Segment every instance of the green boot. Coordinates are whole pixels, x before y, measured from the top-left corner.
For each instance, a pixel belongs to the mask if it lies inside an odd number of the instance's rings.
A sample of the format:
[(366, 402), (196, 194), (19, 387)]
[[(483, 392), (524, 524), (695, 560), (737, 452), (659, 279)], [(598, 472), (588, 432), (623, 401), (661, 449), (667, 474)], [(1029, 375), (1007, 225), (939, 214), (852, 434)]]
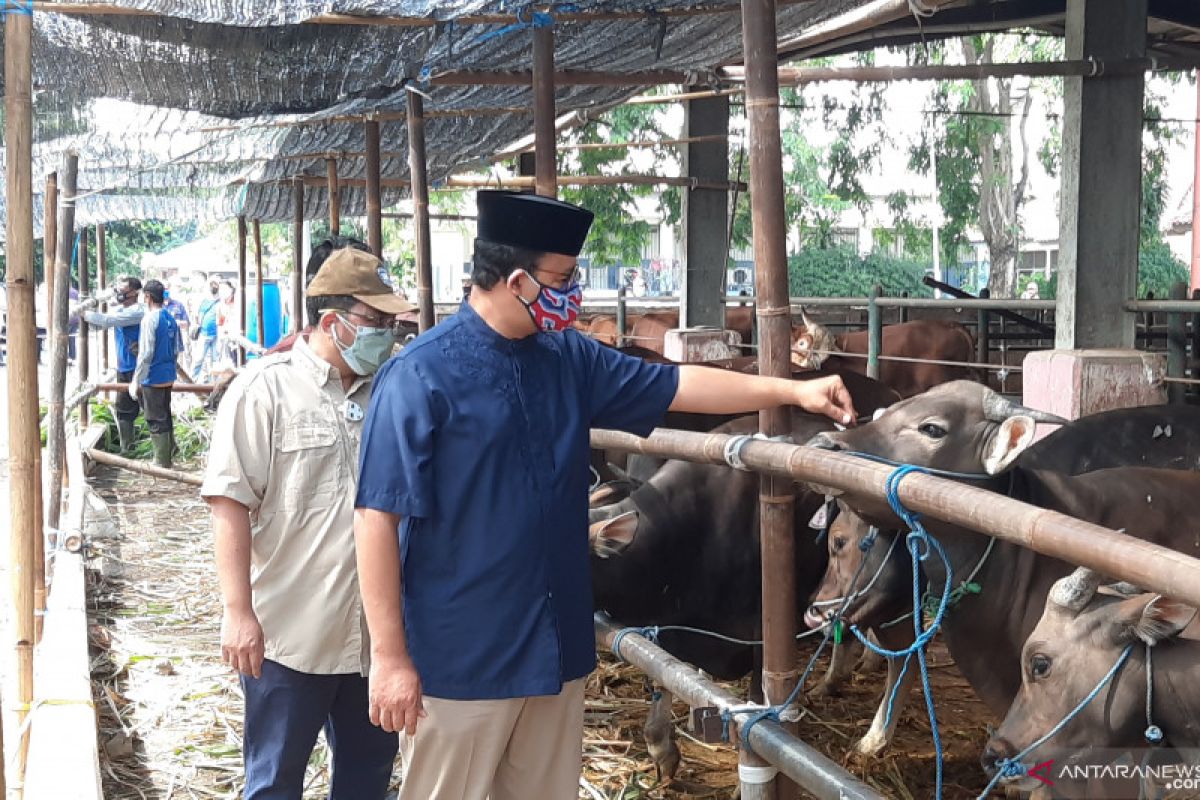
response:
[(154, 460), (157, 465), (168, 469), (173, 466), (172, 451), (172, 437), (170, 432), (165, 433), (152, 433), (151, 438), (153, 446)]
[(117, 419), (117, 426), (119, 441), (120, 452), (125, 455), (134, 448), (135, 431), (133, 420)]

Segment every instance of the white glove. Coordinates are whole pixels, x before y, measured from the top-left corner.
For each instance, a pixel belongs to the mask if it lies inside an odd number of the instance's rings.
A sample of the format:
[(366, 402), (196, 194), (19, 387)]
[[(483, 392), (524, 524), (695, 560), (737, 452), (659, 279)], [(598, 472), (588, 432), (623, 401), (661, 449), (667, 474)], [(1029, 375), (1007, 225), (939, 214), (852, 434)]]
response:
[(128, 389), (128, 393), (132, 399), (137, 400), (138, 396), (139, 388), (136, 382), (131, 382)]

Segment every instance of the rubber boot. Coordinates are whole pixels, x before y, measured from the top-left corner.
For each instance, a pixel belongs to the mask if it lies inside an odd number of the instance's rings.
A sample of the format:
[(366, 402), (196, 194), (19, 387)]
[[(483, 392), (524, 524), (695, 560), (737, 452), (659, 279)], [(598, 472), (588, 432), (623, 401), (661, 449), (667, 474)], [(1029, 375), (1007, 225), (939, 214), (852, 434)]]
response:
[(134, 445), (135, 432), (133, 420), (122, 419), (118, 418), (117, 424), (120, 452), (124, 454), (128, 453), (133, 449)]
[(170, 432), (165, 433), (152, 433), (151, 438), (153, 446), (154, 458), (156, 465), (166, 468), (171, 468), (173, 465), (172, 452), (172, 436)]

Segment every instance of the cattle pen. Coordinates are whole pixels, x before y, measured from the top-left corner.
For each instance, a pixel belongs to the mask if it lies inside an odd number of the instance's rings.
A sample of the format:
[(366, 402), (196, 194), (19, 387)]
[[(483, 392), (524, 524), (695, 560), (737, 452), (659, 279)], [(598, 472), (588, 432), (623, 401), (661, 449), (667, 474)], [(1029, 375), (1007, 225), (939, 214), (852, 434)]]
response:
[[(1180, 286), (1168, 300), (1135, 297), (1144, 80), (1147, 72), (1194, 70), (1200, 62), (1200, 17), (1186, 5), (1138, 0), (1064, 0), (1049, 10), (1016, 0), (784, 0), (546, 3), (302, 0), (296, 3), (141, 0), (72, 3), (7, 0), (4, 5), (9, 547), (11, 673), (5, 683), (0, 791), (17, 798), (103, 797), (96, 708), (108, 700), (92, 686), (88, 631), (89, 471), (93, 461), (194, 487), (197, 474), (159, 469), (101, 452), (88, 404), (99, 393), (124, 391), (109, 368), (106, 336), (82, 326), (77, 376), (67, 376), (69, 319), (102, 299), (68, 300), (73, 265), (80, 265), (80, 292), (88, 295), (87, 252), (94, 241), (99, 287), (110, 284), (105, 226), (133, 219), (236, 219), (238, 319), (255, 297), (258, 324), (236, 338), (239, 363), (263, 353), (265, 285), (261, 224), (290, 223), (293, 274), (302, 272), (305, 222), (321, 218), (336, 235), (345, 217), (364, 215), (371, 249), (382, 256), (385, 210), (410, 197), (420, 332), (435, 324), (430, 191), (503, 186), (555, 197), (560, 186), (655, 185), (684, 189), (689, 283), (678, 304), (681, 328), (723, 327), (726, 304), (751, 304), (758, 372), (791, 377), (792, 316), (802, 308), (854, 308), (868, 332), (865, 373), (875, 377), (890, 358), (881, 344), (887, 310), (904, 322), (910, 310), (962, 311), (976, 335), (977, 358), (958, 365), (1029, 376), (1030, 366), (993, 360), (996, 342), (1054, 342), (1038, 370), (1034, 402), (1075, 417), (1116, 405), (1187, 400), (1185, 388), (1196, 384), (1200, 305)], [(779, 87), (823, 81), (867, 82), (999, 77), (1061, 75), (1065, 89), (1061, 291), (1054, 302), (979, 298), (789, 298)], [(758, 438), (659, 429), (647, 439), (593, 430), (593, 447), (747, 470), (759, 476), (761, 572), (762, 705), (750, 705), (679, 661), (637, 629), (597, 616), (596, 643), (648, 673), (695, 709), (693, 720), (738, 747), (738, 781), (745, 800), (784, 799), (800, 789), (817, 798), (883, 798), (881, 792), (811, 746), (787, 713), (800, 681), (793, 517), (797, 482), (827, 487), (968, 528), (1200, 607), (1200, 559), (1090, 523), (956, 482), (789, 443), (787, 413), (777, 409), (761, 413)], [(558, 138), (651, 87), (681, 87), (681, 94), (643, 96), (638, 102), (683, 104), (689, 117), (683, 175), (559, 175)], [(1066, 37), (1066, 59), (1049, 63), (792, 69), (781, 63), (883, 45), (1014, 28)], [(103, 97), (142, 102), (127, 130), (35, 137), (35, 93), (70, 107)], [(724, 296), (730, 202), (740, 191), (750, 194), (756, 283), (754, 296)], [(41, 231), (51, 345), (46, 448), (41, 447), (34, 235)], [(750, 178), (729, 177), (729, 97), (745, 97)], [(506, 158), (518, 158), (519, 176), (453, 174)], [(626, 327), (628, 310), (647, 305), (619, 295), (617, 345), (633, 340)], [(1074, 386), (1053, 354), (1073, 357)], [(302, 281), (292, 279), (292, 308), (302, 306)], [(181, 384), (175, 390), (205, 396), (212, 387)], [(1166, 315), (1166, 325), (1141, 324), (1138, 315)], [(1033, 326), (1008, 329), (1015, 315)]]

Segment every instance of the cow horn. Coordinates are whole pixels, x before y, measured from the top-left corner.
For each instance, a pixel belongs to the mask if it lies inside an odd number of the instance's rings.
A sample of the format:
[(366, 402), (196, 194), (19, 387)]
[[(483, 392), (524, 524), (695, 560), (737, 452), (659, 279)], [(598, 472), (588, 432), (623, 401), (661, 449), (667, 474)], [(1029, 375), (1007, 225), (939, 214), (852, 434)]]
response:
[(802, 321), (806, 328), (810, 330), (815, 327), (815, 323), (809, 318), (805, 309), (803, 306), (799, 306), (799, 310)]
[(1068, 424), (1067, 420), (1055, 415), (1018, 404), (989, 389), (987, 389), (984, 399), (984, 410), (986, 419), (995, 422), (1002, 422), (1012, 417), (1019, 416), (1026, 416), (1032, 418), (1035, 422), (1059, 425), (1064, 425)]
[(1049, 601), (1066, 610), (1078, 613), (1092, 600), (1102, 580), (1102, 575), (1086, 567), (1078, 567), (1072, 574), (1059, 580), (1052, 586)]

